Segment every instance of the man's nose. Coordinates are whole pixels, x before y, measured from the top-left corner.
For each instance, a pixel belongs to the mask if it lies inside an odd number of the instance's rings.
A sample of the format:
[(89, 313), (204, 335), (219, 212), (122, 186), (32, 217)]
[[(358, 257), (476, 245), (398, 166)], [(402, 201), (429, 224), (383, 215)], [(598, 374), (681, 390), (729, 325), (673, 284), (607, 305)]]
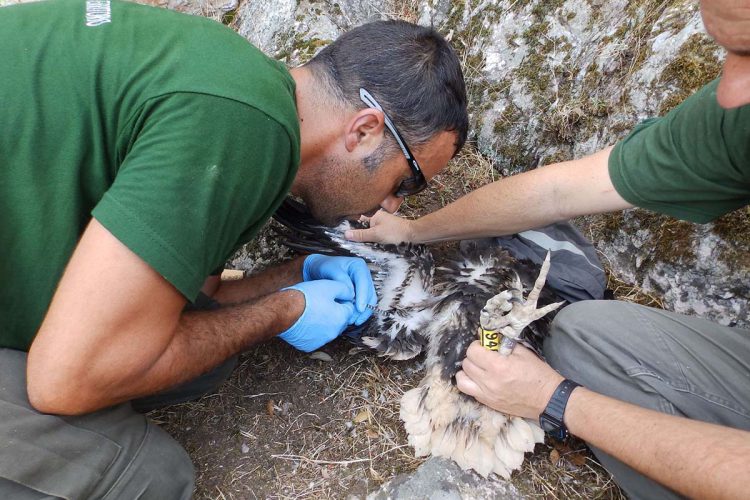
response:
[(393, 194), (389, 194), (380, 204), (381, 208), (390, 213), (396, 212), (402, 203), (404, 198), (402, 197), (397, 197)]

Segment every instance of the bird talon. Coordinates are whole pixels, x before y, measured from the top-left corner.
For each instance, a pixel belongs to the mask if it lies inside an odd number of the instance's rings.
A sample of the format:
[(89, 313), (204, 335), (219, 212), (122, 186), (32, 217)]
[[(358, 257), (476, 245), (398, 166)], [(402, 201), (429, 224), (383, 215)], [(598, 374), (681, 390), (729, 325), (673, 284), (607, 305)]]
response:
[(486, 329), (500, 331), (508, 339), (520, 339), (521, 332), (531, 323), (541, 318), (550, 312), (558, 308), (561, 303), (546, 306), (541, 308), (537, 308), (537, 300), (545, 284), (550, 265), (550, 253), (548, 252), (532, 289), (524, 300), (520, 279), (517, 277), (515, 288), (503, 291), (489, 299), (480, 313), (480, 324)]

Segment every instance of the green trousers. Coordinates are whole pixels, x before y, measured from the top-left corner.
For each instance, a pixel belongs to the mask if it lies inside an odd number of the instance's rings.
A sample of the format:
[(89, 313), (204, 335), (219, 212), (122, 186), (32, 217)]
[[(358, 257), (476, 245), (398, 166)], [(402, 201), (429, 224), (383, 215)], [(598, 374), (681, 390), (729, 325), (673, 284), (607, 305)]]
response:
[(92, 499), (155, 500), (189, 499), (194, 490), (194, 471), (189, 456), (176, 441), (133, 407), (141, 411), (196, 398), (214, 389), (227, 378), (236, 364), (236, 358), (232, 358), (217, 369), (193, 381), (160, 394), (82, 416), (68, 417), (40, 414), (29, 405), (26, 388), (26, 352), (0, 348), (0, 499), (17, 500), (59, 499), (74, 500)]
[[(599, 393), (660, 412), (750, 431), (750, 331), (722, 326), (705, 320), (623, 302), (609, 301), (583, 301), (568, 306), (559, 313), (553, 322), (552, 331), (544, 346), (545, 355), (549, 363), (563, 375)], [(679, 498), (676, 494), (661, 486), (597, 449), (591, 449), (631, 499), (647, 499)], [(613, 433), (634, 432), (630, 430), (612, 428)]]
[[(82, 416), (69, 417), (41, 414), (31, 407), (27, 397), (26, 370), (26, 352), (0, 348), (0, 500), (55, 499), (78, 500), (88, 499), (157, 500), (186, 499), (191, 497), (194, 489), (194, 468), (185, 450), (165, 432), (141, 414), (149, 410), (195, 399), (216, 389), (231, 373), (237, 364), (237, 357), (232, 357), (217, 368), (193, 380), (158, 394)], [(187, 305), (185, 310), (211, 310), (219, 306), (212, 298), (200, 293), (195, 302)]]

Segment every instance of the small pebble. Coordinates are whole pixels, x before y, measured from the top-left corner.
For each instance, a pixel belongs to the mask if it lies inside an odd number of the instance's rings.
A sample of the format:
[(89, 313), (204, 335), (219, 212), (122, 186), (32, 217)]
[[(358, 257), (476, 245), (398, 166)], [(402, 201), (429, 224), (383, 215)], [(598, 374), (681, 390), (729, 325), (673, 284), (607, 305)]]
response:
[(309, 358), (312, 359), (321, 361), (325, 362), (329, 362), (333, 361), (333, 358), (328, 354), (322, 351), (315, 351), (309, 355)]

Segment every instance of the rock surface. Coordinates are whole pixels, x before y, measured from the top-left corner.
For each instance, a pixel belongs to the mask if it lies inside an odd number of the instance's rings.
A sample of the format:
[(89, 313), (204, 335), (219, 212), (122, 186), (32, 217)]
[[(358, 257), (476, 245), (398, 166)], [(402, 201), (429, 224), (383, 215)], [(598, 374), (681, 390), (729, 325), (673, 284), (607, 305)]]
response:
[[(582, 157), (613, 144), (643, 119), (663, 114), (719, 74), (723, 51), (706, 34), (695, 2), (609, 1), (566, 0), (504, 1), (496, 2), (422, 2), (422, 19), (429, 15), (443, 33), (452, 33), (453, 43), (464, 54), (466, 78), (472, 95), (472, 121), (480, 150), (493, 159), (497, 168), (506, 175), (559, 161)], [(702, 316), (720, 323), (748, 326), (749, 241), (750, 217), (746, 208), (709, 225), (694, 225), (638, 210), (608, 216), (590, 217), (577, 221), (593, 239), (615, 275), (655, 296), (666, 309)]]
[(431, 458), (419, 467), (417, 471), (412, 474), (403, 474), (384, 484), (376, 491), (367, 496), (367, 500), (453, 500), (486, 499), (520, 500), (524, 498), (511, 483), (498, 479), (484, 479), (472, 472), (463, 471), (453, 461), (439, 458)]
[[(148, 3), (221, 20), (273, 56), (292, 66), (307, 61), (315, 52), (349, 28), (370, 20), (396, 17), (432, 25), (449, 37), (462, 59), (469, 92), (472, 133), (481, 152), (492, 159), (497, 170), (506, 175), (589, 154), (618, 141), (641, 120), (664, 113), (719, 74), (723, 52), (704, 32), (696, 2), (685, 0), (338, 0), (141, 0)], [(637, 210), (616, 215), (584, 218), (577, 222), (592, 237), (615, 276), (658, 297), (664, 308), (701, 316), (723, 323), (750, 327), (748, 280), (750, 276), (750, 212), (745, 208), (708, 225), (697, 226)], [(2, 6), (24, 0), (0, 0)]]
[[(451, 39), (462, 60), (469, 92), (472, 134), (481, 153), (492, 159), (496, 169), (506, 175), (590, 154), (621, 139), (638, 121), (664, 113), (719, 74), (723, 51), (706, 36), (695, 1), (681, 0), (337, 0), (141, 0), (148, 3), (222, 21), (269, 54), (292, 66), (305, 62), (322, 47), (348, 29), (370, 20), (397, 17), (434, 26)], [(637, 286), (659, 298), (666, 309), (702, 316), (726, 324), (749, 327), (750, 215), (746, 208), (710, 224), (698, 226), (636, 210), (608, 216), (587, 217), (577, 221), (596, 244), (605, 262), (622, 281)], [(370, 499), (398, 499), (523, 498), (513, 485), (502, 481), (486, 481), (446, 460), (429, 459), (416, 473), (397, 477), (370, 495)], [(259, 242), (238, 253), (231, 261), (232, 266), (252, 271), (280, 257), (274, 239), (265, 233)], [(21, 3), (26, 0), (0, 0), (0, 6)]]
[[(302, 64), (323, 46), (350, 27), (378, 18), (398, 17), (434, 26), (451, 39), (462, 59), (469, 92), (472, 132), (482, 153), (492, 159), (497, 170), (507, 175), (559, 161), (581, 157), (613, 144), (643, 119), (664, 113), (719, 74), (723, 52), (704, 32), (696, 3), (684, 0), (661, 1), (535, 0), (467, 1), (423, 0), (419, 2), (389, 1), (298, 2), (282, 0), (270, 8), (269, 1), (242, 2), (232, 24), (241, 34), (290, 65)], [(577, 221), (596, 244), (604, 259), (619, 279), (659, 299), (654, 302), (670, 310), (702, 316), (723, 323), (749, 327), (750, 215), (746, 209), (708, 225), (692, 225), (638, 209), (621, 214), (583, 218)]]
[(294, 65), (307, 61), (316, 52), (349, 29), (365, 22), (380, 19), (388, 9), (385, 0), (341, 0), (337, 2), (319, 1), (276, 0), (272, 2), (264, 1), (249, 1), (241, 3), (232, 26), (242, 35), (268, 54)]

